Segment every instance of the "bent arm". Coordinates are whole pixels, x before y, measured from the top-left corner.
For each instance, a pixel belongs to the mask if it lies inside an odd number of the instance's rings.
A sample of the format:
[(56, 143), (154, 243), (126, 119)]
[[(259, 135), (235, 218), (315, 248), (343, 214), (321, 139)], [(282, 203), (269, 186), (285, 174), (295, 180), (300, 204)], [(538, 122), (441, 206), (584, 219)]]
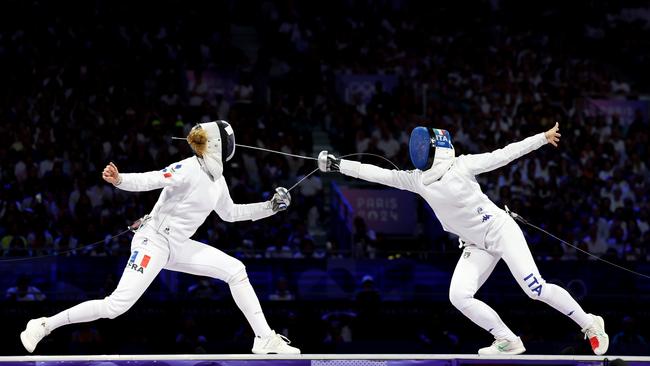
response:
[(250, 220), (254, 221), (271, 216), (275, 213), (272, 208), (272, 205), (270, 201), (248, 204), (235, 204), (230, 196), (228, 188), (225, 182), (225, 178), (221, 177), (218, 182), (221, 192), (220, 198), (218, 199), (214, 209), (221, 219), (228, 222), (232, 222)]
[(491, 171), (506, 165), (516, 159), (535, 150), (549, 142), (543, 133), (539, 133), (516, 143), (512, 143), (500, 149), (487, 153), (464, 156), (464, 161), (468, 169), (474, 176), (482, 173)]
[(182, 181), (181, 177), (175, 176), (165, 176), (165, 173), (158, 171), (150, 171), (152, 172), (138, 173), (120, 173), (121, 182), (115, 186), (118, 188), (126, 191), (137, 192), (148, 191), (176, 185)]
[(370, 164), (363, 164), (359, 162), (341, 159), (340, 168), (340, 173), (356, 178), (360, 178), (367, 181), (377, 183), (396, 188), (418, 193), (419, 181), (421, 172), (417, 170), (413, 170), (409, 171), (384, 169)]
[(119, 181), (114, 184), (117, 188), (127, 191), (135, 192), (148, 191), (173, 186), (177, 186), (191, 179), (196, 173), (186, 161), (181, 161), (174, 163), (159, 171), (153, 171), (142, 173), (123, 173), (119, 174)]

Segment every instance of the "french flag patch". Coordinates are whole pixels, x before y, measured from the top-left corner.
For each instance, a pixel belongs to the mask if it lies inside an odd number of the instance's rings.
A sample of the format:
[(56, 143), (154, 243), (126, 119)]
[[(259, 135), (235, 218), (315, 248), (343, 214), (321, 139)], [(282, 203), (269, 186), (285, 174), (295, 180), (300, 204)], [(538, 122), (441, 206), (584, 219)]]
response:
[(146, 268), (150, 260), (150, 256), (146, 255), (144, 255), (141, 261), (140, 266), (144, 268)]
[[(141, 267), (145, 268), (147, 267), (149, 262), (150, 262), (151, 257), (148, 255), (144, 255), (141, 260), (139, 264)], [(133, 251), (133, 252), (129, 260), (129, 262), (134, 263), (138, 257), (139, 251)]]
[(182, 166), (182, 164), (176, 164), (176, 165), (172, 167), (172, 166), (165, 168), (160, 171), (164, 173), (164, 175), (163, 173), (164, 178), (168, 178), (172, 177), (172, 172), (173, 174), (176, 170), (181, 168)]

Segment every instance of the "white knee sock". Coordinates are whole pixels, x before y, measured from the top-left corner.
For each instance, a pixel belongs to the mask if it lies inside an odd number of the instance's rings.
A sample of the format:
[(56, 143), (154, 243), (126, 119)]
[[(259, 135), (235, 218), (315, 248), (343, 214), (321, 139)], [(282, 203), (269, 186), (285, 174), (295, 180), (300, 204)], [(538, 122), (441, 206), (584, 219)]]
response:
[(46, 325), (49, 331), (52, 331), (64, 325), (75, 323), (88, 322), (96, 320), (102, 317), (101, 310), (103, 300), (91, 300), (79, 304), (73, 307), (63, 311), (51, 317), (47, 318)]
[(563, 288), (554, 284), (546, 283), (544, 284), (543, 293), (537, 299), (544, 302), (570, 318), (575, 322), (583, 329), (584, 329), (592, 325), (593, 321), (592, 317), (588, 315), (569, 293)]
[(505, 324), (494, 309), (493, 309), (485, 303), (474, 298), (468, 298), (463, 300), (463, 304), (462, 307), (457, 307), (463, 314), (479, 326), (492, 334), (497, 339), (515, 340), (517, 337)]
[(257, 337), (265, 337), (273, 333), (266, 320), (259, 301), (247, 277), (243, 280), (229, 285), (234, 301), (245, 316)]

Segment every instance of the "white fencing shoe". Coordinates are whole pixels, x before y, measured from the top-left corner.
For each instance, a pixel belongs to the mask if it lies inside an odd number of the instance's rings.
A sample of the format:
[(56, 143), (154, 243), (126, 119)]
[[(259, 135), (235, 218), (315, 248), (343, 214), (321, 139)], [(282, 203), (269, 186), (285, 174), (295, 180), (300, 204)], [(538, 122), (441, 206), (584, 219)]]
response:
[(20, 333), (20, 338), (23, 345), (28, 352), (31, 353), (33, 352), (39, 342), (46, 336), (50, 333), (46, 326), (46, 317), (37, 319), (33, 319), (28, 322), (24, 331)]
[(284, 336), (274, 332), (266, 337), (255, 337), (254, 344), (252, 349), (252, 353), (257, 354), (301, 354), (300, 349), (290, 346), (290, 341)]
[(495, 340), (491, 346), (479, 349), (478, 354), (481, 355), (515, 355), (523, 353), (526, 350), (521, 340), (518, 336), (515, 341), (510, 341), (505, 339)]
[(592, 348), (593, 352), (597, 355), (603, 355), (608, 350), (609, 342), (609, 338), (605, 331), (604, 325), (604, 321), (602, 317), (591, 314), (589, 314), (594, 320), (593, 324), (589, 327), (581, 331), (585, 334), (585, 339), (588, 339)]

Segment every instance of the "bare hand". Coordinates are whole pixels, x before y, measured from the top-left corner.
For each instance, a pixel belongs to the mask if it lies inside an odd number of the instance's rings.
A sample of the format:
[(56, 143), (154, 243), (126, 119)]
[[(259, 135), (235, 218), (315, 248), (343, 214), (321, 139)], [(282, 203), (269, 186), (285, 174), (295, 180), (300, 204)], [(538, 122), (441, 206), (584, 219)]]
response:
[(118, 185), (121, 181), (118, 169), (117, 168), (114, 164), (115, 163), (110, 162), (104, 169), (102, 174), (102, 178), (106, 181), (114, 185)]
[(560, 123), (556, 122), (555, 126), (547, 131), (545, 132), (545, 136), (548, 142), (554, 146), (557, 147), (561, 135), (559, 132), (559, 124)]

